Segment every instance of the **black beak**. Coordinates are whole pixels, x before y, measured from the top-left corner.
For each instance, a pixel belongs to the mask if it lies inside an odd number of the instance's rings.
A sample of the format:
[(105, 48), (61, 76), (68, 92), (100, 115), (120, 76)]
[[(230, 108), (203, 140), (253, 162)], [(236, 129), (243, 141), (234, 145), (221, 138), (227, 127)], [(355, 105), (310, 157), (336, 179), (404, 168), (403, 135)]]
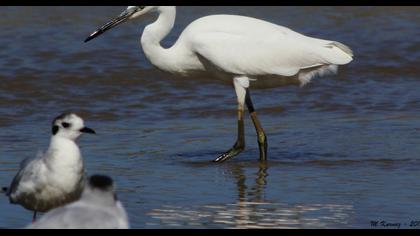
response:
[(87, 42), (95, 38), (103, 33), (108, 30), (128, 20), (130, 16), (134, 14), (136, 11), (136, 9), (134, 8), (132, 9), (128, 9), (126, 10), (117, 17), (112, 20), (106, 24), (101, 27), (84, 40), (84, 42)]
[(87, 133), (96, 134), (96, 133), (93, 129), (86, 127), (83, 128), (79, 130), (79, 131), (83, 133)]

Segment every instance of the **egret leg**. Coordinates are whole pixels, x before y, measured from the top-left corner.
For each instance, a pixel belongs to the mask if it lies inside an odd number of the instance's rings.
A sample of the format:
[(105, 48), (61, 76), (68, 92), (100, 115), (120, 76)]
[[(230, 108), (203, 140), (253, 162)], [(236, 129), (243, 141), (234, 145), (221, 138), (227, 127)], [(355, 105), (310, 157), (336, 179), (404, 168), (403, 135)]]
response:
[(34, 211), (33, 216), (32, 222), (33, 224), (36, 220), (36, 217), (37, 211)]
[(239, 77), (234, 79), (234, 85), (237, 96), (238, 102), (238, 111), (237, 109), (238, 120), (237, 125), (238, 123), (238, 131), (237, 140), (231, 149), (221, 155), (214, 160), (213, 162), (223, 162), (237, 155), (244, 150), (245, 146), (244, 123), (244, 116), (243, 118), (244, 111), (245, 95), (246, 91), (245, 88), (249, 85), (248, 78), (244, 77)]
[(267, 138), (264, 131), (258, 118), (251, 99), (251, 95), (249, 90), (247, 87), (246, 91), (245, 102), (246, 104), (251, 117), (258, 137), (259, 150), (260, 154), (260, 161), (266, 161), (267, 159)]
[(245, 146), (244, 125), (243, 115), (244, 111), (244, 105), (242, 104), (238, 104), (238, 124), (237, 122), (238, 128), (238, 133), (237, 140), (232, 148), (215, 159), (214, 162), (223, 162), (237, 155), (244, 150)]

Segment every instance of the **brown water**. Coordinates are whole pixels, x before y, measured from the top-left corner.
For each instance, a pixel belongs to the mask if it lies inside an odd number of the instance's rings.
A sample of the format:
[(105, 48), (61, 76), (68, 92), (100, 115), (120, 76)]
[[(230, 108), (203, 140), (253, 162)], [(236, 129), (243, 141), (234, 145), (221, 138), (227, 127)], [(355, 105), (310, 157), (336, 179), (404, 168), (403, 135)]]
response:
[[(77, 111), (89, 126), (98, 131), (98, 136), (83, 137), (80, 141), (88, 172), (107, 174), (114, 178), (118, 186), (118, 195), (128, 211), (132, 228), (255, 228), (260, 227), (309, 228), (371, 228), (371, 221), (401, 222), (401, 227), (409, 228), (412, 220), (419, 220), (420, 178), (419, 140), (420, 118), (420, 82), (418, 65), (420, 57), (420, 7), (178, 7), (175, 29), (162, 44), (169, 47), (188, 23), (201, 16), (219, 13), (239, 14), (253, 16), (286, 26), (307, 35), (344, 42), (354, 50), (355, 61), (339, 69), (338, 75), (315, 80), (306, 87), (289, 86), (253, 90), (253, 100), (269, 139), (269, 162), (265, 165), (259, 165), (256, 138), (250, 119), (246, 119), (247, 148), (241, 155), (221, 165), (209, 162), (232, 145), (236, 136), (236, 99), (232, 86), (200, 78), (176, 78), (155, 69), (147, 62), (139, 45), (140, 32), (148, 21), (128, 23), (87, 44), (83, 43), (84, 38), (102, 24), (122, 11), (125, 7), (0, 7), (0, 34), (0, 163), (0, 186), (7, 186), (15, 174), (20, 161), (46, 148), (49, 141), (51, 119), (67, 109)], [(16, 205), (10, 205), (6, 197), (0, 197), (0, 228), (23, 227), (31, 221), (31, 213)]]

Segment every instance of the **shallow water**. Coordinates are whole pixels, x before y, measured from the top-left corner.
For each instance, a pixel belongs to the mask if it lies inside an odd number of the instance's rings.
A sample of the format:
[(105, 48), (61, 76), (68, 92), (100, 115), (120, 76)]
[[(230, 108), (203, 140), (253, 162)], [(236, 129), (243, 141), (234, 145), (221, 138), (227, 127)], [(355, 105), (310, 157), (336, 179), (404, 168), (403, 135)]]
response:
[[(246, 117), (246, 151), (222, 165), (209, 162), (232, 145), (236, 136), (236, 99), (232, 86), (216, 81), (175, 78), (152, 67), (146, 60), (138, 44), (141, 30), (148, 21), (127, 23), (86, 44), (82, 42), (87, 35), (121, 11), (125, 7), (1, 7), (0, 70), (0, 186), (7, 186), (15, 175), (20, 160), (48, 147), (51, 120), (65, 110), (78, 111), (88, 125), (98, 131), (98, 136), (84, 136), (80, 141), (88, 173), (108, 174), (116, 180), (119, 198), (127, 208), (132, 228), (371, 228), (371, 221), (401, 222), (401, 227), (410, 228), (411, 221), (420, 220), (420, 182), (420, 164), (418, 139), (420, 127), (419, 61), (420, 57), (420, 7), (178, 7), (177, 20), (174, 30), (164, 42), (165, 47), (171, 45), (185, 26), (197, 17), (219, 13), (240, 14), (257, 17), (286, 26), (307, 35), (344, 42), (354, 50), (356, 60), (340, 69), (337, 75), (315, 80), (306, 87), (289, 86), (253, 90), (253, 101), (268, 136), (269, 162), (264, 165), (258, 163), (258, 148), (252, 122)], [(4, 195), (0, 200), (0, 228), (18, 228), (29, 224), (32, 214), (19, 206), (10, 204)]]

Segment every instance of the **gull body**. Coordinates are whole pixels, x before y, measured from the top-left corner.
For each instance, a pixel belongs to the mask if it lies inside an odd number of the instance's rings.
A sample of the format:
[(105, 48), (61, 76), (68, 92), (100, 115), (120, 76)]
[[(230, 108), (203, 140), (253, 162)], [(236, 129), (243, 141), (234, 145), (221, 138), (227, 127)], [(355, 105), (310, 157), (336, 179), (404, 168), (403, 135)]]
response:
[(77, 138), (83, 133), (95, 133), (92, 129), (85, 127), (82, 119), (74, 113), (64, 113), (54, 119), (52, 127), (52, 135), (49, 146), (46, 152), (37, 154), (37, 156), (25, 159), (21, 162), (19, 171), (14, 178), (10, 186), (6, 191), (6, 195), (9, 196), (10, 202), (14, 204), (20, 204), (26, 209), (34, 211), (33, 221), (36, 217), (36, 212), (44, 212), (76, 200), (81, 196), (85, 182), (85, 177), (83, 159), (79, 148), (76, 142)]
[(250, 17), (235, 15), (213, 15), (199, 18), (186, 27), (172, 47), (164, 48), (160, 45), (161, 40), (165, 38), (174, 26), (176, 11), (175, 6), (130, 6), (119, 16), (90, 35), (85, 41), (86, 42), (96, 37), (111, 28), (125, 21), (138, 18), (146, 13), (153, 12), (158, 14), (157, 21), (145, 27), (140, 42), (146, 57), (154, 65), (161, 70), (176, 74), (187, 75), (199, 72), (207, 72), (222, 78), (230, 78), (234, 86), (238, 102), (238, 138), (233, 147), (214, 160), (218, 162), (222, 162), (240, 153), (245, 147), (243, 120), (244, 107), (247, 106), (257, 132), (260, 152), (260, 160), (267, 160), (267, 139), (253, 106), (249, 89), (250, 81), (267, 78), (276, 78), (280, 79), (289, 78), (299, 81), (301, 85), (305, 85), (314, 77), (336, 72), (339, 65), (347, 64), (353, 60), (353, 54), (350, 48), (343, 44), (335, 41), (319, 39), (303, 35), (288, 28), (265, 21)]
[(117, 200), (116, 195), (113, 188), (112, 179), (106, 176), (99, 175), (90, 176), (88, 183), (85, 188), (80, 199), (77, 201), (50, 211), (41, 217), (37, 222), (27, 226), (27, 228), (36, 229), (46, 229), (50, 228), (61, 229), (129, 229), (129, 223), (127, 214), (121, 202)]

